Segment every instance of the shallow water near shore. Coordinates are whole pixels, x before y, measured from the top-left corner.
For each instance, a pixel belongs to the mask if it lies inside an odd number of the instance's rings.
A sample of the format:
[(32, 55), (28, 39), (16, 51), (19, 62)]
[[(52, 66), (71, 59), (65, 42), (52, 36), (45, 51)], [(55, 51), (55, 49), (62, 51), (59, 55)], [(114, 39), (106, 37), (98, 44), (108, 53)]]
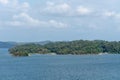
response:
[(34, 55), (27, 57), (14, 57), (9, 54), (7, 49), (0, 49), (0, 80), (120, 80), (120, 75), (119, 77), (120, 71), (120, 55), (106, 54), (108, 55), (53, 55)]

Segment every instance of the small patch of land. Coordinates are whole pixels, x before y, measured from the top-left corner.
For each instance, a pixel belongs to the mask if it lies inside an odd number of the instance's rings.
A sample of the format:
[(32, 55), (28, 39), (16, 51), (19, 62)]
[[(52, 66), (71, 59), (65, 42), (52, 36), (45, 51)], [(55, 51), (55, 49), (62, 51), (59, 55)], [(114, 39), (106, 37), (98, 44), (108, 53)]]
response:
[(109, 42), (111, 41), (97, 40), (90, 41), (88, 40), (76, 40), (74, 41), (67, 41), (51, 42), (47, 43), (43, 45), (35, 43), (29, 43), (15, 46), (15, 47), (9, 49), (10, 54), (14, 55), (15, 56), (29, 56), (29, 54), (35, 54), (33, 53), (44, 54), (55, 53), (59, 55), (65, 55), (69, 54), (74, 55), (89, 54), (96, 54), (103, 53), (103, 54), (105, 53), (120, 54), (120, 42), (118, 41), (113, 41)]

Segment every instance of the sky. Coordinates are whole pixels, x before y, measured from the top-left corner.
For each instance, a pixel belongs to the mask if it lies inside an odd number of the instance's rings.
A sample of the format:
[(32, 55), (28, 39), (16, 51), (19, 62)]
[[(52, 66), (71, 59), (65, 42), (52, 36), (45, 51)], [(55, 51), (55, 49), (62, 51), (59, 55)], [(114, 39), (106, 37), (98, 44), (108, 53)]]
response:
[(119, 38), (120, 32), (120, 4), (120, 0), (0, 0), (0, 41), (8, 41), (27, 42), (34, 42), (50, 40), (51, 41), (62, 41), (81, 40), (79, 39), (88, 40), (101, 40), (116, 41), (120, 41), (120, 36)]

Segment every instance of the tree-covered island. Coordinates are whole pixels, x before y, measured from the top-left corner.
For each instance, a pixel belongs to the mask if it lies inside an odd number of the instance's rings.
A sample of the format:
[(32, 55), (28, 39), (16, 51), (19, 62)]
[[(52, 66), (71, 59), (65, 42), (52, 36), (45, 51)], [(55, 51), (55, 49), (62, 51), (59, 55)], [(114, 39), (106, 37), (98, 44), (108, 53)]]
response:
[(92, 41), (88, 40), (76, 40), (74, 41), (66, 41), (56, 42), (52, 42), (42, 45), (34, 43), (25, 44), (21, 45), (18, 45), (14, 47), (9, 49), (9, 51), (12, 55), (17, 56), (28, 56), (30, 54), (36, 54), (34, 53), (40, 54), (44, 54), (55, 53), (59, 55), (63, 55), (70, 54), (74, 55), (89, 54), (94, 54), (105, 53), (116, 54), (120, 54), (120, 41), (110, 41), (96, 40)]

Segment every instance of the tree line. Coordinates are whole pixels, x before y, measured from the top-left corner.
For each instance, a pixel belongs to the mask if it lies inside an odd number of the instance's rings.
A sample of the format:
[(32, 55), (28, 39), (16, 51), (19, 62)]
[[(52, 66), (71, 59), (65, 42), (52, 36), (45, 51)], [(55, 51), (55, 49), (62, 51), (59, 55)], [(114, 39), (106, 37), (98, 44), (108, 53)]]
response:
[(28, 56), (29, 54), (33, 54), (35, 53), (40, 54), (44, 54), (55, 53), (59, 55), (73, 54), (74, 55), (89, 54), (94, 54), (105, 53), (120, 54), (120, 41), (112, 41), (96, 40), (91, 41), (89, 40), (76, 40), (74, 41), (65, 41), (51, 42), (43, 45), (32, 43), (20, 45), (18, 45), (14, 47), (9, 49), (9, 51), (12, 55), (17, 56)]

